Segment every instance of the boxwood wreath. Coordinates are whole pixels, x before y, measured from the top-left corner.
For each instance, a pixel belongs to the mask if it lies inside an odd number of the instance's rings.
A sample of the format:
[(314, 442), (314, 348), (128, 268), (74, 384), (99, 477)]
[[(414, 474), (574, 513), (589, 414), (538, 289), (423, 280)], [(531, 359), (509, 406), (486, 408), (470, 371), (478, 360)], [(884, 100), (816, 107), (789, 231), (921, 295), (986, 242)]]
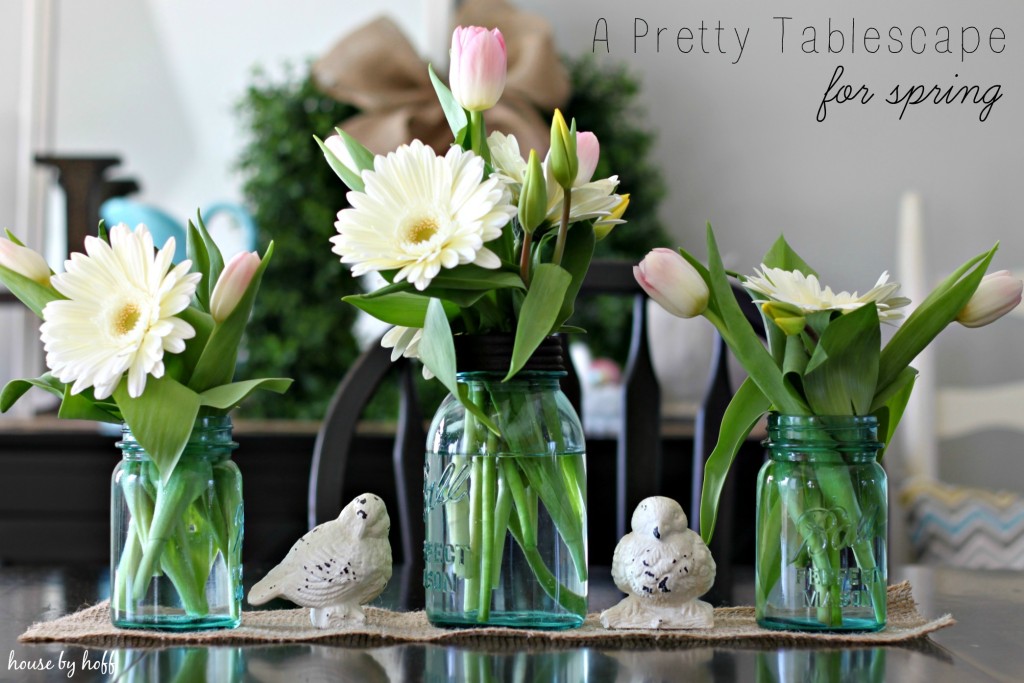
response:
[[(252, 315), (243, 374), (247, 376), (276, 376), (285, 373), (296, 379), (288, 394), (267, 399), (255, 395), (246, 405), (246, 417), (321, 419), (339, 381), (360, 352), (352, 331), (356, 310), (339, 299), (357, 291), (358, 284), (328, 251), (336, 213), (346, 205), (344, 192), (308, 131), (317, 131), (322, 138), (358, 110), (319, 92), (307, 68), (301, 74), (287, 65), (279, 81), (258, 70), (236, 110), (249, 136), (236, 163), (244, 178), (243, 193), (257, 225), (260, 249), (275, 240), (275, 267), (266, 273), (261, 294)], [(639, 259), (651, 249), (669, 240), (656, 212), (666, 190), (660, 171), (648, 157), (656, 136), (646, 128), (636, 102), (640, 82), (621, 65), (599, 66), (590, 54), (578, 59), (566, 59), (574, 92), (565, 110), (573, 112), (580, 130), (592, 130), (601, 142), (601, 159), (594, 176), (602, 177), (617, 168), (621, 180), (618, 192), (632, 195), (625, 223), (597, 245), (595, 257)], [(623, 363), (628, 349), (629, 328), (623, 325), (632, 304), (630, 300), (604, 297), (581, 300), (571, 324), (588, 329), (586, 340), (595, 355), (605, 355)], [(426, 414), (431, 414), (445, 392), (437, 382), (420, 384)], [(395, 398), (384, 391), (368, 410), (370, 417), (388, 417)]]

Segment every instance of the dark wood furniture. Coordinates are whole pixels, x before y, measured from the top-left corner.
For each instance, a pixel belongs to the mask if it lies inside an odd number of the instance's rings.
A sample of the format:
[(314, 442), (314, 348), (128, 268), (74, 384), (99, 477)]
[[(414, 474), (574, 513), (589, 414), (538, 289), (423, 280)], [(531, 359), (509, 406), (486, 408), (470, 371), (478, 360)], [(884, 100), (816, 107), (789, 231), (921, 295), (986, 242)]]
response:
[(76, 155), (38, 154), (35, 158), (35, 163), (56, 169), (58, 182), (65, 192), (66, 204), (67, 243), (70, 252), (81, 250), (86, 235), (95, 235), (99, 219), (101, 204), (109, 198), (128, 195), (139, 191), (139, 183), (134, 179), (114, 179), (106, 177), (108, 170), (120, 164), (120, 157), (113, 155), (92, 156)]

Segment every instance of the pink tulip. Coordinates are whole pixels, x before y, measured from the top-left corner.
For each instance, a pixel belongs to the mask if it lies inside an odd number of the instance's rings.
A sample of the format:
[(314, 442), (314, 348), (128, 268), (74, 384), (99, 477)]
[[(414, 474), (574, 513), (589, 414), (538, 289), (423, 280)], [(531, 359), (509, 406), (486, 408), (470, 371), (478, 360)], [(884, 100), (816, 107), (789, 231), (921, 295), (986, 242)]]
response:
[(224, 268), (214, 288), (210, 302), (210, 312), (215, 322), (220, 323), (227, 319), (235, 309), (247, 290), (261, 262), (260, 258), (256, 252), (242, 252), (235, 255)]
[(573, 186), (581, 186), (591, 181), (598, 163), (600, 154), (600, 146), (597, 136), (591, 132), (577, 132), (577, 141), (578, 170)]
[(489, 30), (476, 26), (460, 27), (453, 32), (451, 45), (449, 82), (452, 94), (462, 107), (471, 111), (484, 111), (494, 106), (500, 98), (505, 86), (507, 66), (507, 56), (504, 38), (498, 29)]
[(655, 248), (633, 270), (635, 278), (648, 295), (652, 299), (668, 312), (682, 318), (691, 318), (701, 314), (707, 307), (709, 292), (707, 285), (697, 270), (676, 251), (665, 248)]
[(43, 284), (48, 284), (51, 273), (49, 266), (40, 254), (26, 247), (21, 246), (6, 238), (0, 238), (0, 265), (25, 277)]
[(967, 327), (979, 327), (992, 323), (1018, 306), (1022, 299), (1022, 290), (1024, 290), (1024, 282), (1014, 277), (1006, 269), (985, 276), (969, 301), (957, 316), (957, 321)]

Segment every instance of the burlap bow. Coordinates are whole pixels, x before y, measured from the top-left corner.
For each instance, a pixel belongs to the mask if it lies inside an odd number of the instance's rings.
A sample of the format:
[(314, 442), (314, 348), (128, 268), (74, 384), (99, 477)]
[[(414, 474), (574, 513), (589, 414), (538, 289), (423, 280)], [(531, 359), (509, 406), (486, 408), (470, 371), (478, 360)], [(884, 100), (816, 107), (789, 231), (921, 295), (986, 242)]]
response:
[[(341, 123), (341, 127), (375, 153), (384, 153), (417, 138), (442, 153), (451, 145), (451, 133), (430, 82), (425, 64), (403, 33), (389, 18), (379, 18), (347, 35), (313, 65), (313, 76), (319, 87), (328, 95), (359, 108), (361, 113)], [(556, 51), (550, 25), (540, 17), (518, 11), (503, 0), (467, 0), (456, 17), (457, 24), (496, 27), (503, 32), (508, 50), (508, 77), (500, 103), (486, 114), (488, 129), (517, 135), (522, 150), (536, 149), (542, 156), (549, 146), (549, 124), (538, 112), (564, 106), (570, 94), (569, 77)], [(446, 71), (434, 64), (439, 76), (446, 78)]]

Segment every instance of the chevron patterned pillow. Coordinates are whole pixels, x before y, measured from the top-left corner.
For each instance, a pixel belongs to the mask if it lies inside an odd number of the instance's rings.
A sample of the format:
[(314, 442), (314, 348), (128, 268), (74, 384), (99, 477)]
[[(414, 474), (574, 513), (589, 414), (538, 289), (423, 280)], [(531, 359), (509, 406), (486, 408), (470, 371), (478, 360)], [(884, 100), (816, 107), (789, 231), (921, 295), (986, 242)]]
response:
[(910, 482), (901, 492), (900, 497), (908, 516), (908, 533), (917, 560), (921, 562), (968, 568), (1024, 570), (1024, 497), (1014, 493), (992, 491), (923, 480)]

